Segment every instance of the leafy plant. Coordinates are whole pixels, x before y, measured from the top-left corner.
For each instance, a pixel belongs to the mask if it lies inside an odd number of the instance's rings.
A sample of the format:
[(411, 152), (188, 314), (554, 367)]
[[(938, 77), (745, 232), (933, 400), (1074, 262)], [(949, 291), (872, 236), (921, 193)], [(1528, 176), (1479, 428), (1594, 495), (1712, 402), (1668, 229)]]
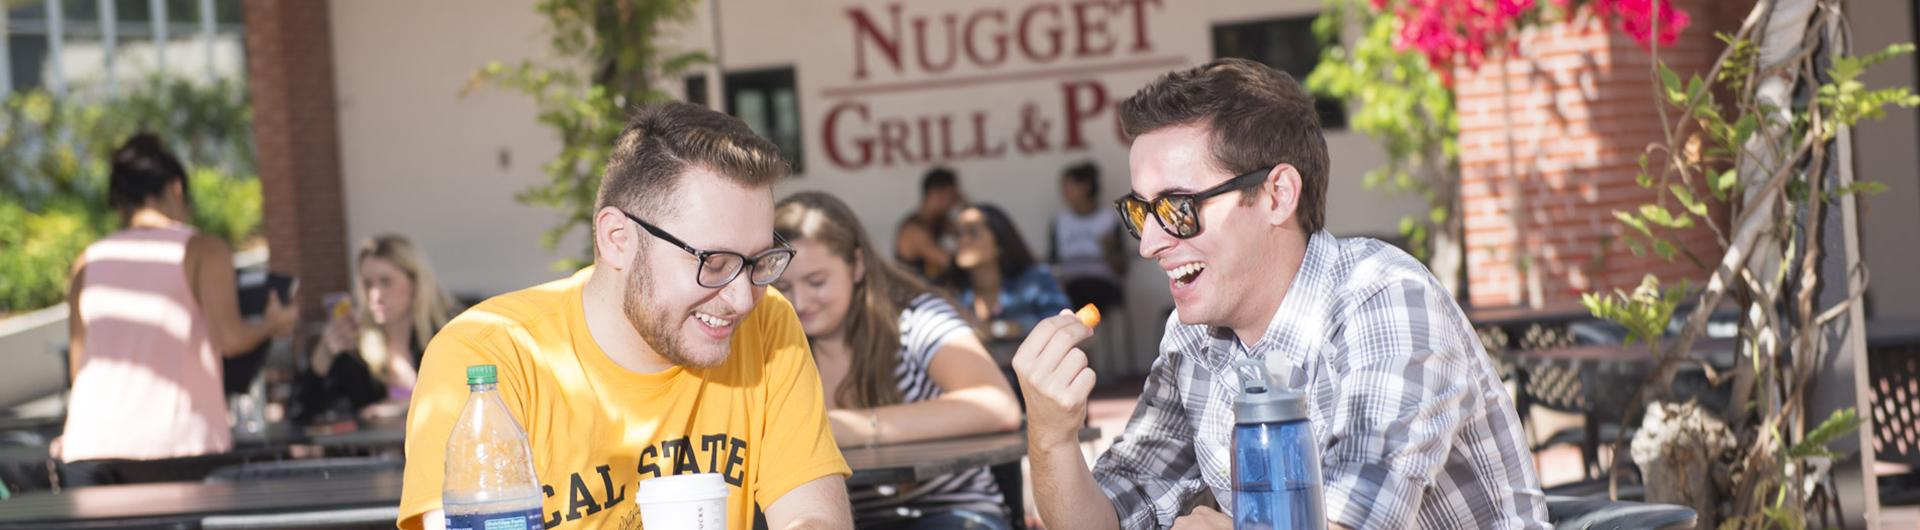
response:
[[(1655, 201), (1614, 212), (1623, 229), (1616, 239), (1636, 254), (1687, 260), (1712, 274), (1702, 288), (1663, 287), (1650, 275), (1633, 292), (1589, 293), (1582, 301), (1596, 316), (1626, 326), (1630, 340), (1647, 341), (1658, 364), (1633, 398), (1624, 423), (1633, 425), (1649, 395), (1665, 395), (1680, 364), (1700, 364), (1714, 386), (1728, 386), (1732, 396), (1722, 415), (1740, 441), (1726, 458), (1732, 484), (1718, 513), (1701, 513), (1703, 520), (1721, 520), (1720, 528), (1802, 528), (1813, 514), (1839, 513), (1837, 502), (1820, 480), (1834, 454), (1825, 447), (1835, 438), (1859, 428), (1857, 412), (1843, 409), (1803, 435), (1799, 429), (1808, 419), (1806, 394), (1813, 374), (1825, 369), (1833, 323), (1859, 300), (1858, 280), (1847, 282), (1845, 300), (1824, 306), (1815, 302), (1828, 277), (1823, 270), (1825, 209), (1854, 195), (1884, 188), (1870, 181), (1851, 182), (1833, 154), (1850, 146), (1840, 142), (1841, 132), (1863, 120), (1877, 119), (1891, 106), (1920, 107), (1920, 99), (1910, 87), (1869, 88), (1858, 80), (1867, 67), (1914, 52), (1910, 43), (1862, 56), (1849, 56), (1844, 7), (1840, 0), (1784, 0), (1758, 3), (1737, 32), (1719, 37), (1727, 45), (1706, 74), (1683, 77), (1659, 61), (1659, 46), (1673, 43), (1688, 19), (1666, 0), (1551, 0), (1551, 7), (1536, 0), (1503, 1), (1494, 6), (1439, 0), (1369, 0), (1373, 11), (1393, 14), (1397, 28), (1382, 31), (1372, 24), (1362, 43), (1384, 41), (1389, 31), (1398, 50), (1420, 53), (1443, 79), (1452, 67), (1474, 67), (1502, 49), (1518, 50), (1511, 37), (1520, 27), (1552, 18), (1552, 10), (1588, 9), (1615, 22), (1650, 51), (1664, 139), (1647, 147), (1636, 182), (1656, 192)], [(1742, 308), (1740, 362), (1725, 376), (1689, 353), (1715, 308), (1730, 296)], [(1709, 228), (1721, 253), (1717, 264), (1674, 242), (1674, 230)], [(1395, 82), (1398, 68), (1374, 65), (1344, 72), (1370, 83)], [(1695, 308), (1677, 328), (1671, 322), (1684, 302)], [(1332, 57), (1360, 64), (1368, 60), (1357, 55)], [(1613, 454), (1628, 454), (1623, 436)], [(1864, 271), (1844, 271), (1851, 281)]]
[(1616, 290), (1610, 297), (1588, 292), (1582, 296), (1582, 304), (1597, 317), (1620, 324), (1629, 331), (1624, 343), (1631, 346), (1636, 340), (1644, 342), (1657, 351), (1661, 345), (1661, 340), (1679, 304), (1683, 302), (1689, 292), (1688, 284), (1684, 280), (1677, 286), (1662, 289), (1658, 277), (1649, 275), (1644, 277), (1641, 284), (1630, 293)]
[[(1425, 199), (1426, 211), (1403, 217), (1398, 225), (1411, 253), (1428, 264), (1444, 279), (1455, 279), (1463, 261), (1459, 247), (1461, 224), (1455, 214), (1459, 179), (1457, 138), (1459, 125), (1452, 90), (1443, 76), (1430, 67), (1424, 55), (1395, 45), (1403, 25), (1399, 18), (1370, 9), (1364, 0), (1326, 0), (1325, 9), (1314, 24), (1314, 32), (1326, 43), (1318, 64), (1305, 80), (1307, 87), (1317, 93), (1354, 103), (1349, 125), (1376, 140), (1386, 151), (1387, 163), (1364, 174), (1364, 187), (1392, 194), (1413, 194)], [(1340, 40), (1340, 29), (1350, 26), (1363, 29), (1351, 43)], [(1448, 263), (1434, 262), (1444, 257)]]
[(244, 86), (236, 82), (197, 83), (153, 77), (107, 99), (60, 99), (38, 90), (11, 92), (0, 106), (0, 313), (29, 310), (56, 304), (64, 299), (73, 260), (89, 243), (117, 229), (121, 222), (105, 201), (111, 150), (137, 131), (159, 133), (189, 168), (189, 188), (196, 227), (238, 246), (260, 226), (259, 184), (254, 172), (250, 111)]
[[(550, 44), (560, 60), (549, 63), (528, 60), (513, 64), (496, 61), (479, 68), (463, 92), (487, 85), (520, 92), (535, 99), (539, 123), (553, 130), (561, 142), (561, 152), (542, 166), (548, 181), (525, 189), (515, 197), (520, 203), (555, 208), (564, 214), (562, 221), (543, 234), (542, 244), (552, 250), (583, 228), (590, 228), (600, 178), (613, 143), (624, 126), (629, 107), (671, 98), (657, 87), (656, 80), (671, 77), (706, 60), (704, 52), (669, 53), (655, 43), (663, 23), (688, 19), (693, 0), (542, 0), (535, 9), (549, 20), (553, 36)], [(590, 244), (575, 256), (555, 261), (555, 270), (575, 270), (591, 262)]]
[[(1732, 401), (1722, 413), (1742, 441), (1729, 456), (1734, 480), (1719, 518), (1722, 528), (1803, 528), (1811, 516), (1840, 511), (1834, 496), (1821, 485), (1825, 462), (1841, 456), (1825, 447), (1835, 438), (1856, 429), (1861, 422), (1853, 409), (1838, 411), (1795, 441), (1796, 427), (1807, 422), (1806, 397), (1812, 373), (1825, 369), (1831, 325), (1862, 295), (1849, 286), (1846, 300), (1824, 308), (1815, 302), (1825, 278), (1821, 259), (1826, 208), (1852, 194), (1883, 189), (1877, 182), (1847, 182), (1837, 172), (1833, 152), (1851, 147), (1835, 142), (1840, 132), (1864, 120), (1881, 117), (1888, 106), (1920, 106), (1910, 87), (1869, 89), (1857, 80), (1868, 66), (1914, 52), (1913, 44), (1901, 44), (1864, 56), (1845, 56), (1844, 39), (1824, 33), (1843, 26), (1844, 9), (1834, 0), (1761, 3), (1738, 33), (1718, 36), (1728, 46), (1706, 76), (1681, 77), (1654, 54), (1665, 141), (1651, 145), (1641, 161), (1640, 185), (1660, 192), (1654, 202), (1614, 213), (1628, 232), (1623, 237), (1637, 254), (1647, 247), (1667, 261), (1676, 258), (1671, 232), (1701, 224), (1712, 229), (1724, 258), (1710, 265), (1682, 249), (1678, 251), (1711, 274), (1705, 290), (1681, 296), (1616, 293), (1609, 296), (1587, 295), (1584, 300), (1596, 316), (1622, 324), (1654, 345), (1659, 365), (1633, 400), (1636, 404), (1670, 386), (1678, 364), (1701, 362), (1688, 353), (1714, 308), (1730, 294), (1743, 308), (1741, 357), (1730, 377), (1706, 370), (1713, 385), (1731, 385)], [(1811, 9), (1807, 26), (1764, 35), (1758, 22), (1787, 9)], [(1696, 308), (1670, 341), (1658, 342), (1675, 308), (1690, 300)], [(1763, 39), (1785, 39), (1785, 59), (1760, 57)], [(1639, 409), (1627, 410), (1630, 424)]]

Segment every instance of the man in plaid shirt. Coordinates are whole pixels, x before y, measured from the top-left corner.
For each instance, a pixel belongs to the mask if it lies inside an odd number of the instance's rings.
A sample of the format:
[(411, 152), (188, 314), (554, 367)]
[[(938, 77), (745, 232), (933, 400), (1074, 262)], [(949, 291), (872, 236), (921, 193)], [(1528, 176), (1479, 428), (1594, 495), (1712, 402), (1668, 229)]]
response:
[(1420, 262), (1377, 240), (1337, 239), (1323, 230), (1329, 161), (1312, 98), (1288, 75), (1251, 61), (1223, 59), (1165, 75), (1123, 102), (1119, 111), (1130, 146), (1131, 194), (1116, 201), (1125, 225), (1140, 241), (1139, 252), (1166, 271), (1177, 310), (1166, 326), (1159, 354), (1125, 434), (1089, 471), (1075, 441), (1095, 377), (1077, 344), (1093, 332), (1068, 314), (1037, 324), (1012, 361), (1027, 401), (1034, 494), (1048, 529), (1232, 528), (1230, 517), (1205, 506), (1182, 512), (1209, 497), (1232, 514), (1230, 472), (1233, 399), (1239, 389), (1234, 360), (1261, 359), (1286, 386), (1308, 394), (1314, 433), (1320, 444), (1329, 527), (1356, 529), (1547, 529), (1545, 502), (1514, 407), (1470, 325), (1450, 295)]

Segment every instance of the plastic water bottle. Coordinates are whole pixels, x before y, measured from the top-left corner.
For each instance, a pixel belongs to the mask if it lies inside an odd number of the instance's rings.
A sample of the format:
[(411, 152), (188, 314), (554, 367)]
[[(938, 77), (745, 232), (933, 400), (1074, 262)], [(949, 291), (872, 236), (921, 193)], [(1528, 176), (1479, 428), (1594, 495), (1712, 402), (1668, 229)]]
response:
[(1233, 436), (1233, 520), (1235, 530), (1267, 530), (1271, 529), (1326, 530), (1319, 456), (1311, 427), (1304, 395), (1278, 389), (1269, 379), (1263, 364), (1252, 359), (1237, 362), (1242, 378), (1242, 390), (1236, 400), (1236, 423)]
[(497, 391), (497, 371), (494, 365), (475, 365), (467, 368), (467, 380), (471, 393), (447, 441), (443, 487), (443, 506), (448, 530), (544, 530), (540, 487), (536, 479), (526, 435), (507, 409)]

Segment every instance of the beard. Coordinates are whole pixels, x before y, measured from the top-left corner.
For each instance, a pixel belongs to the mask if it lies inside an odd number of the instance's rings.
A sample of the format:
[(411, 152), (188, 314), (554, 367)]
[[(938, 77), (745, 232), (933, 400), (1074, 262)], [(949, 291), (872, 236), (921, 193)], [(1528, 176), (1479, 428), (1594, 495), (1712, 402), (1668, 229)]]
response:
[(653, 291), (653, 276), (640, 262), (640, 257), (637, 253), (634, 263), (630, 266), (627, 278), (627, 288), (622, 298), (622, 311), (630, 324), (647, 344), (659, 355), (675, 365), (685, 368), (709, 368), (719, 365), (729, 357), (726, 351), (706, 359), (697, 359), (689, 354), (682, 336), (678, 333), (675, 325), (679, 320), (667, 311), (648, 307), (642, 301), (642, 293)]

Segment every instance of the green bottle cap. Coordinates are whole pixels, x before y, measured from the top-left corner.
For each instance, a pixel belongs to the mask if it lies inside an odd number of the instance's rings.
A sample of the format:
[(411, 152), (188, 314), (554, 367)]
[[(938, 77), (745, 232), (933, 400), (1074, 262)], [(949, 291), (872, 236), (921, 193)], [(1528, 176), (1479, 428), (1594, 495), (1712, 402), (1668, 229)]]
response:
[(497, 371), (495, 365), (474, 365), (467, 368), (467, 384), (472, 385), (493, 384), (497, 384)]

